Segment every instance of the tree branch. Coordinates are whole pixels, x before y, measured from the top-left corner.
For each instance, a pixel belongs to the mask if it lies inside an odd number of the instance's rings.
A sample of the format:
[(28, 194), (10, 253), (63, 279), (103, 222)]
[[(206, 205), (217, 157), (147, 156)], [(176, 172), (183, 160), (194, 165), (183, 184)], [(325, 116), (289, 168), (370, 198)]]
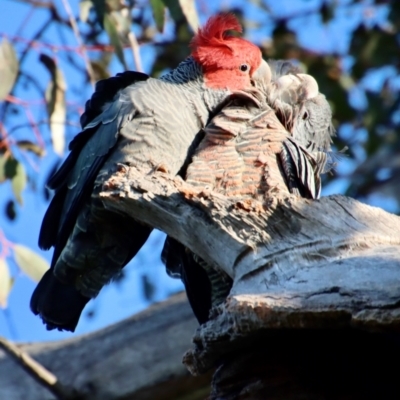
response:
[[(191, 376), (182, 364), (182, 356), (188, 347), (192, 335), (198, 325), (193, 316), (184, 294), (180, 293), (161, 303), (153, 305), (146, 310), (123, 321), (96, 332), (61, 341), (18, 345), (18, 349), (33, 357), (48, 370), (52, 372), (67, 388), (73, 388), (86, 400), (103, 400), (107, 399), (120, 400), (147, 400), (151, 399), (164, 400), (182, 400), (186, 399), (203, 400), (209, 392), (211, 374), (206, 374), (199, 379)], [(0, 398), (10, 400), (48, 400), (55, 399), (20, 368), (15, 368), (13, 361), (0, 351)]]
[(56, 376), (49, 371), (31, 357), (25, 352), (11, 342), (4, 338), (0, 337), (0, 347), (8, 353), (13, 359), (21, 367), (41, 385), (47, 389), (59, 399), (62, 400), (78, 400), (80, 398), (76, 392), (69, 389), (59, 382)]
[[(93, 193), (94, 207), (105, 208), (164, 230), (207, 261), (227, 272), (235, 280), (227, 301), (213, 308), (210, 321), (198, 328), (194, 338), (194, 349), (185, 354), (184, 362), (193, 374), (201, 374), (212, 367), (218, 367), (213, 378), (210, 399), (234, 398), (273, 399), (323, 398), (342, 399), (345, 395), (352, 400), (376, 398), (397, 399), (400, 395), (395, 372), (387, 358), (400, 356), (397, 334), (400, 330), (400, 218), (343, 196), (332, 196), (316, 201), (300, 199), (284, 193), (276, 193), (263, 204), (225, 197), (212, 192), (195, 190), (179, 178), (158, 172), (149, 175), (133, 168), (121, 167), (104, 182), (102, 193)], [(31, 347), (32, 354), (64, 383), (89, 399), (155, 399), (204, 398), (210, 374), (189, 381), (179, 361), (196, 326), (188, 304), (171, 299), (168, 306), (158, 305), (138, 316), (90, 335), (68, 341)], [(9, 367), (4, 361), (0, 363), (0, 398), (34, 400), (45, 397), (37, 388), (22, 392), (14, 385), (11, 391), (8, 374)], [(352, 379), (349, 392), (349, 375), (356, 370), (363, 379)], [(21, 382), (22, 376), (11, 380)], [(373, 391), (366, 382), (374, 384)]]
[(28, 4), (33, 6), (33, 7), (53, 9), (54, 7), (54, 6), (53, 2), (49, 1), (48, 2), (36, 0), (17, 0), (17, 1)]
[(130, 43), (134, 60), (135, 62), (135, 67), (137, 71), (142, 72), (143, 72), (143, 68), (142, 66), (138, 42), (134, 33), (132, 31), (128, 33), (128, 39)]
[(313, 201), (278, 192), (266, 198), (266, 206), (255, 201), (244, 201), (193, 188), (181, 180), (161, 173), (146, 175), (135, 169), (121, 167), (103, 186), (104, 191), (98, 195), (106, 208), (151, 225), (171, 235), (205, 260), (225, 271), (234, 281), (228, 300), (213, 310), (211, 320), (200, 327), (195, 337), (196, 349), (185, 356), (185, 362), (193, 374), (204, 372), (233, 349), (229, 345), (221, 346), (221, 342), (234, 343), (266, 329), (322, 329), (352, 328), (384, 332), (400, 332), (400, 218), (377, 208), (371, 207), (345, 196), (332, 196)]

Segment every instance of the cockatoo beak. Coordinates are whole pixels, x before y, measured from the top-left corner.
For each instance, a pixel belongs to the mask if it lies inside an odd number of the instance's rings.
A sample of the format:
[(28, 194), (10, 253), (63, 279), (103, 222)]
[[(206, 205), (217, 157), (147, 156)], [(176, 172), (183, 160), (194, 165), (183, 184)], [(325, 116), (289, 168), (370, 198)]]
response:
[(276, 85), (279, 90), (290, 90), (290, 89), (295, 91), (298, 87), (302, 86), (302, 88), (305, 92), (306, 96), (304, 97), (307, 99), (311, 99), (315, 97), (319, 94), (319, 89), (317, 81), (311, 76), (307, 74), (300, 74), (292, 75), (294, 74), (289, 74), (281, 77), (277, 80)]
[(260, 65), (254, 72), (251, 77), (252, 81), (256, 81), (266, 83), (264, 84), (269, 84), (271, 80), (272, 75), (271, 70), (267, 62), (263, 60), (262, 61)]

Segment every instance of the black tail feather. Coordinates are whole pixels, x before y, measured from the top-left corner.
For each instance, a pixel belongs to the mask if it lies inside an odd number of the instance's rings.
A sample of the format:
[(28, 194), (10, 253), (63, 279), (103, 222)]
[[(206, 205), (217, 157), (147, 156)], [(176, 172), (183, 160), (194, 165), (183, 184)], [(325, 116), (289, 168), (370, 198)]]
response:
[(90, 299), (84, 296), (72, 285), (67, 285), (59, 281), (54, 275), (52, 269), (49, 269), (44, 275), (34, 291), (31, 299), (30, 306), (33, 313), (41, 317), (48, 330), (57, 329), (61, 331), (64, 330), (74, 332), (83, 309)]

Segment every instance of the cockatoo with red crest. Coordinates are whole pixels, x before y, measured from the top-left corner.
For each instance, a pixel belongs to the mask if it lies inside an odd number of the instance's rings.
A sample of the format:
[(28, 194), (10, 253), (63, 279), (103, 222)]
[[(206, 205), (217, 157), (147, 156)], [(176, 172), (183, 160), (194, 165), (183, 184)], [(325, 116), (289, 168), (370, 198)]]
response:
[[(324, 95), (319, 92), (318, 84), (312, 76), (305, 74), (291, 62), (270, 60), (271, 82), (257, 82), (255, 88), (239, 94), (220, 111), (205, 128), (205, 136), (196, 149), (193, 159), (186, 172), (186, 181), (195, 187), (219, 193), (239, 201), (256, 200), (268, 207), (268, 202), (275, 198), (277, 193), (290, 193), (310, 199), (318, 199), (321, 191), (321, 173), (327, 172), (332, 166), (331, 138), (334, 133), (331, 109)], [(164, 247), (162, 257), (170, 276), (181, 278), (185, 286), (187, 295), (195, 315), (200, 323), (208, 321), (211, 308), (221, 303), (228, 296), (232, 283), (232, 279), (216, 266), (210, 266), (174, 239), (167, 236)]]
[(141, 167), (150, 172), (158, 169), (176, 175), (188, 162), (205, 126), (221, 105), (235, 92), (249, 89), (259, 82), (270, 80), (271, 72), (268, 65), (262, 58), (260, 49), (245, 39), (229, 35), (228, 31), (242, 32), (241, 26), (232, 14), (212, 16), (191, 40), (191, 55), (175, 69), (158, 79), (134, 72), (129, 72), (99, 83), (92, 98), (87, 102), (85, 112), (81, 118), (82, 130), (70, 144), (70, 154), (60, 168), (49, 181), (49, 187), (55, 190), (55, 194), (44, 217), (40, 233), (39, 244), (42, 249), (54, 248), (51, 266), (37, 286), (31, 300), (31, 310), (41, 317), (47, 328), (74, 331), (82, 311), (87, 302), (98, 294), (101, 288), (120, 272), (147, 240), (152, 228), (139, 223), (132, 224), (123, 217), (109, 212), (94, 204), (91, 194), (99, 191), (105, 179), (116, 170), (118, 164)]

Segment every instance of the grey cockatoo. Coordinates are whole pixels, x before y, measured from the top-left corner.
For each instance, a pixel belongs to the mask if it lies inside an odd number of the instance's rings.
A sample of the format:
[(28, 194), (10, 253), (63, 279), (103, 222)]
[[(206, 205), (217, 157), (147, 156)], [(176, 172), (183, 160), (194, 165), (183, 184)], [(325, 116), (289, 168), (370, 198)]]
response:
[(213, 16), (191, 41), (192, 55), (169, 73), (159, 79), (154, 79), (138, 73), (125, 73), (115, 78), (99, 83), (91, 100), (87, 103), (85, 112), (81, 119), (83, 129), (70, 144), (70, 154), (61, 167), (50, 180), (49, 186), (55, 190), (55, 194), (43, 220), (39, 241), (40, 248), (55, 248), (50, 270), (45, 274), (32, 295), (31, 310), (42, 318), (48, 329), (74, 330), (85, 304), (131, 260), (147, 239), (152, 228), (139, 223), (132, 223), (121, 216), (107, 212), (91, 199), (91, 194), (100, 190), (105, 179), (116, 170), (118, 164), (141, 167), (150, 172), (158, 169), (175, 175), (190, 158), (192, 150), (201, 131), (218, 108), (232, 93), (253, 87), (255, 82), (270, 81), (270, 70), (257, 46), (241, 38), (229, 35), (228, 30), (241, 31), (241, 26), (232, 14)]
[[(263, 83), (258, 86), (258, 91), (253, 90), (246, 95), (239, 96), (228, 104), (205, 128), (205, 137), (199, 145), (186, 173), (186, 181), (199, 188), (206, 188), (228, 196), (262, 200), (274, 194), (276, 190), (287, 191), (300, 196), (314, 199), (320, 197), (321, 185), (320, 174), (331, 168), (330, 155), (331, 138), (334, 132), (330, 107), (325, 97), (319, 93), (318, 85), (314, 78), (303, 73), (289, 61), (268, 61), (272, 72), (272, 79), (270, 83)], [(212, 305), (221, 302), (229, 292), (231, 285), (231, 280), (227, 275), (208, 265), (172, 238), (167, 237), (162, 256), (170, 276), (179, 277), (183, 280), (190, 303), (196, 316), (200, 323), (207, 322)]]

